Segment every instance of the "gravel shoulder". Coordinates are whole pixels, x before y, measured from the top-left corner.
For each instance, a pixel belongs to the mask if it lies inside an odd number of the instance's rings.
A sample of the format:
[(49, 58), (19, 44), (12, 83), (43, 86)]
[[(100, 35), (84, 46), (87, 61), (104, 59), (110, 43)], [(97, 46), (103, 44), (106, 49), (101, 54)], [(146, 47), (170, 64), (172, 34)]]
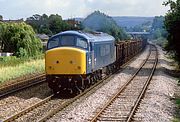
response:
[(0, 100), (0, 120), (2, 120), (13, 115), (26, 108), (40, 101), (45, 98), (51, 94), (51, 90), (48, 87), (47, 83), (45, 83), (25, 89), (17, 93), (15, 93)]
[(135, 59), (136, 60), (129, 64), (129, 66), (119, 73), (114, 77), (108, 81), (108, 83), (103, 86), (94, 93), (88, 96), (84, 99), (84, 98), (78, 100), (71, 105), (66, 108), (62, 111), (57, 114), (52, 118), (48, 121), (53, 121), (72, 122), (80, 122), (89, 121), (89, 120), (94, 114), (98, 109), (100, 107), (106, 103), (111, 97), (112, 95), (116, 93), (121, 86), (132, 76), (140, 65), (146, 58), (148, 54), (149, 50), (149, 46), (141, 55), (135, 58)]
[(174, 78), (165, 73), (168, 70), (173, 70), (173, 67), (169, 65), (171, 61), (165, 57), (165, 54), (160, 47), (158, 47), (159, 53), (159, 60), (158, 64), (157, 69), (153, 77), (143, 100), (142, 100), (138, 110), (134, 117), (135, 117), (135, 121), (139, 121), (159, 122), (168, 122), (173, 121), (174, 117), (175, 109), (175, 105), (173, 100), (172, 99), (174, 96), (176, 85), (177, 79)]

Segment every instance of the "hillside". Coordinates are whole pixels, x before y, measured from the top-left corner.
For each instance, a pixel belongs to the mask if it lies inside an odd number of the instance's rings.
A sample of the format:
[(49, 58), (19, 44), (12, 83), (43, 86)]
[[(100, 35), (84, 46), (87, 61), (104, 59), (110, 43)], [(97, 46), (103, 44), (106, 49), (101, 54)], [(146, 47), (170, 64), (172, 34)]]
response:
[(126, 39), (127, 37), (126, 33), (123, 30), (123, 29), (118, 26), (114, 20), (110, 16), (106, 15), (105, 14), (100, 12), (101, 11), (96, 11), (94, 12), (85, 18), (83, 22), (82, 23), (86, 31), (87, 30), (99, 31), (107, 33), (113, 36), (118, 40), (119, 39)]
[(127, 27), (128, 28), (133, 27), (138, 25), (142, 25), (142, 24), (150, 21), (152, 25), (154, 17), (127, 17), (129, 16), (125, 17), (127, 16), (122, 17), (118, 16), (116, 17), (112, 17), (115, 21), (120, 27)]
[[(136, 26), (140, 26), (145, 23), (150, 22), (151, 25), (153, 22), (154, 17), (140, 17), (126, 16), (114, 16), (116, 17), (111, 17), (117, 24), (119, 27), (126, 28), (132, 28)], [(83, 18), (75, 18), (75, 20), (83, 22), (82, 21), (85, 19)], [(88, 26), (90, 26), (89, 24)]]

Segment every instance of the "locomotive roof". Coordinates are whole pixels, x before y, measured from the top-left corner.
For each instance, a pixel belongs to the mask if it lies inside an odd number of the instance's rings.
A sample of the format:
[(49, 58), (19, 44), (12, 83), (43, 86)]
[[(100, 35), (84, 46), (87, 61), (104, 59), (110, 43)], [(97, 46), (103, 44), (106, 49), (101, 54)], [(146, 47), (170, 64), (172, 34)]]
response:
[(54, 36), (57, 36), (64, 35), (68, 34), (77, 35), (85, 38), (89, 40), (90, 41), (95, 41), (93, 42), (100, 41), (111, 41), (109, 40), (113, 41), (116, 39), (112, 36), (102, 32), (93, 32), (89, 33), (91, 32), (76, 31), (65, 31), (60, 33), (59, 33)]

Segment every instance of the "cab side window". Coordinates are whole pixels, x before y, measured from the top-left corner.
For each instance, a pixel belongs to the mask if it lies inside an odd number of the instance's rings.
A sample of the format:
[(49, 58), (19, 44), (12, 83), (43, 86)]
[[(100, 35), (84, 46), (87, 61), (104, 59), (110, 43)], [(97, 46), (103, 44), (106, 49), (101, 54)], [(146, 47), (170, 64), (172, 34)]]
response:
[(77, 46), (83, 48), (87, 48), (87, 41), (85, 39), (77, 37), (76, 47)]
[(48, 49), (55, 48), (53, 47), (58, 47), (59, 45), (59, 38), (57, 37), (55, 38), (53, 38), (49, 40), (48, 45)]

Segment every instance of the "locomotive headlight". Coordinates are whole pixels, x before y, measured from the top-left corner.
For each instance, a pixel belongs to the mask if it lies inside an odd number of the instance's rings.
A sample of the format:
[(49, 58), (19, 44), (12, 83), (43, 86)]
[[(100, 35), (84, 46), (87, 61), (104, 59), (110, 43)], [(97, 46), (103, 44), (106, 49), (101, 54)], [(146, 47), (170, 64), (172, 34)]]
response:
[(81, 66), (76, 67), (80, 70), (81, 68)]
[(91, 64), (91, 59), (90, 60), (89, 58), (88, 63)]
[(68, 63), (73, 64), (73, 61), (72, 60)]
[(70, 60), (69, 63), (71, 64), (75, 64), (77, 63), (73, 60)]

